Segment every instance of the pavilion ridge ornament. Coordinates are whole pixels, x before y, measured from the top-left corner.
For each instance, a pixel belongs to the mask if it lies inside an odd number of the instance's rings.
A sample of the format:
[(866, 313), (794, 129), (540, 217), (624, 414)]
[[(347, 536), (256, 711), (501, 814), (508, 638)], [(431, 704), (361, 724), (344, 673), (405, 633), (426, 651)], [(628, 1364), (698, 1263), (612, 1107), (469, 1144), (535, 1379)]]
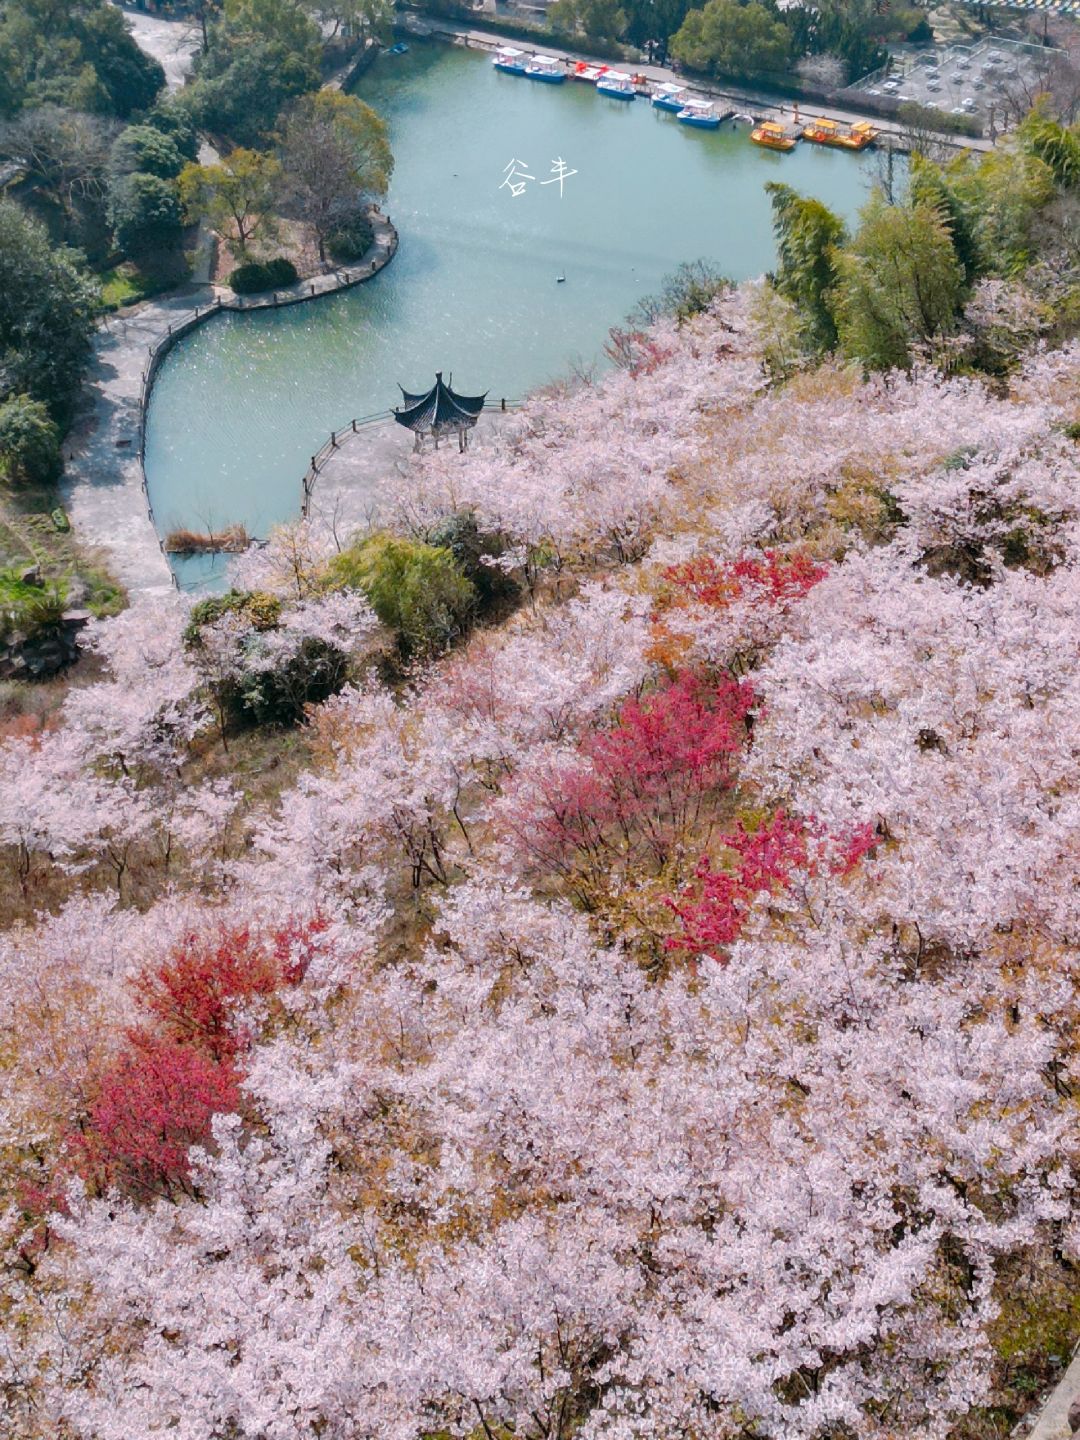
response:
[(403, 405), (394, 409), (394, 417), (396, 422), (413, 431), (416, 437), (415, 448), (420, 450), (425, 436), (432, 435), (437, 450), (440, 438), (449, 432), (458, 436), (459, 452), (467, 449), (468, 433), (475, 425), (485, 403), (487, 391), (478, 396), (465, 396), (457, 394), (443, 381), (442, 372), (437, 372), (435, 385), (427, 393), (410, 393), (399, 385), (403, 396)]

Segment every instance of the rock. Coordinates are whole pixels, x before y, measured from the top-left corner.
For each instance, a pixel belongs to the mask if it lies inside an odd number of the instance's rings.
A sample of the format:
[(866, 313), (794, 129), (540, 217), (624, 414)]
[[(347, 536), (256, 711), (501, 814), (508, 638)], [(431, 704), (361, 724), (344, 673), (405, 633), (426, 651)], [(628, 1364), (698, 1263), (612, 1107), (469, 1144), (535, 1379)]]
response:
[(19, 577), (21, 583), (28, 586), (41, 588), (43, 582), (39, 565), (35, 564), (22, 572)]
[(33, 675), (39, 677), (53, 674), (64, 666), (70, 658), (66, 647), (58, 640), (51, 638), (24, 645), (23, 650), (23, 657), (27, 670)]
[(1077, 1394), (1071, 1402), (1067, 1415), (1067, 1420), (1072, 1434), (1075, 1435), (1080, 1431), (1080, 1394)]
[(91, 621), (93, 616), (91, 611), (84, 609), (68, 609), (61, 615), (61, 622), (67, 629), (81, 629)]

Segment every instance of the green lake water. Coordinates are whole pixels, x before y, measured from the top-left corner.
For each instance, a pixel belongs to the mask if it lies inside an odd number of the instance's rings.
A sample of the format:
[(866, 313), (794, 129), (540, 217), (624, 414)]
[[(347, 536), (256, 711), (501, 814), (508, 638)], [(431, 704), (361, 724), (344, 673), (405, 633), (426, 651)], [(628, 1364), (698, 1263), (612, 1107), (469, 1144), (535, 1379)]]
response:
[[(307, 462), (333, 429), (399, 402), (397, 383), (420, 391), (442, 369), (460, 391), (518, 398), (577, 364), (596, 364), (608, 329), (681, 262), (705, 256), (735, 280), (759, 275), (775, 261), (765, 181), (781, 178), (851, 218), (866, 197), (875, 172), (873, 159), (804, 144), (785, 156), (752, 145), (745, 124), (710, 132), (685, 126), (641, 98), (621, 103), (571, 79), (559, 87), (496, 72), (487, 55), (461, 48), (417, 42), (404, 56), (381, 56), (356, 92), (388, 119), (397, 169), (384, 207), (400, 233), (399, 253), (375, 279), (339, 295), (274, 312), (220, 316), (181, 341), (164, 363), (152, 393), (146, 435), (146, 472), (155, 514), (162, 531), (181, 525), (202, 529), (240, 521), (256, 536), (298, 513)], [(525, 162), (533, 179), (516, 199), (501, 183), (510, 161)], [(572, 171), (562, 186), (547, 183), (559, 158)], [(202, 562), (182, 569), (184, 584), (199, 581)]]

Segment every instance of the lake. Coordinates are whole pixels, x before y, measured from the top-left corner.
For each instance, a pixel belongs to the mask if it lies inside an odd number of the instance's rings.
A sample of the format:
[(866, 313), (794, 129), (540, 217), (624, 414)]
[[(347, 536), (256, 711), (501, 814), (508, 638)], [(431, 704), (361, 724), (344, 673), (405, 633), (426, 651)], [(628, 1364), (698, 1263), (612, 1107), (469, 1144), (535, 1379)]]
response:
[[(146, 472), (155, 514), (163, 531), (182, 525), (201, 530), (241, 521), (257, 537), (299, 512), (302, 478), (311, 455), (335, 428), (399, 402), (398, 381), (411, 391), (426, 389), (441, 369), (459, 391), (517, 398), (578, 366), (600, 362), (607, 331), (683, 261), (705, 257), (736, 281), (761, 274), (775, 262), (765, 181), (780, 178), (851, 218), (866, 198), (875, 173), (875, 158), (803, 144), (787, 155), (753, 146), (745, 123), (711, 132), (687, 127), (641, 98), (621, 103), (576, 80), (553, 86), (497, 72), (483, 52), (419, 41), (404, 56), (382, 55), (356, 90), (388, 120), (397, 168), (384, 207), (400, 233), (399, 253), (375, 279), (335, 296), (277, 311), (222, 315), (182, 340), (165, 360), (152, 393), (146, 432)], [(531, 175), (516, 198), (502, 181), (511, 161)], [(202, 560), (181, 566), (184, 584), (197, 583), (209, 567)], [(561, 186), (553, 178), (558, 161), (569, 171)]]

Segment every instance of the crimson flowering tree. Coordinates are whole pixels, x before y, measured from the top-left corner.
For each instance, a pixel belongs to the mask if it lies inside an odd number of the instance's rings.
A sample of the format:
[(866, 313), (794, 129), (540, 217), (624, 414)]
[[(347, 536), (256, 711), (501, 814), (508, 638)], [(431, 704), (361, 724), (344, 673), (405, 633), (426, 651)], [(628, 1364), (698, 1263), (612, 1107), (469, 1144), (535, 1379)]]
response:
[(810, 878), (825, 869), (836, 875), (848, 874), (877, 843), (872, 828), (864, 825), (840, 842), (834, 842), (816, 822), (780, 812), (756, 828), (748, 829), (743, 823), (722, 838), (721, 847), (733, 857), (729, 869), (716, 869), (710, 855), (701, 856), (693, 883), (685, 888), (679, 898), (668, 901), (682, 928), (666, 940), (667, 949), (725, 960), (727, 947), (740, 936), (756, 899), (788, 889), (798, 872)]
[(114, 1187), (141, 1201), (190, 1189), (189, 1148), (209, 1142), (213, 1115), (241, 1109), (242, 1059), (255, 1035), (241, 1008), (302, 980), (327, 924), (317, 917), (306, 921), (292, 920), (258, 934), (247, 926), (183, 936), (163, 964), (138, 975), (132, 985), (135, 998), (151, 1025), (129, 1028), (122, 1052), (85, 1081), (89, 1096), (82, 1119), (67, 1133), (67, 1163), (98, 1193)]
[(621, 706), (614, 725), (586, 736), (571, 762), (542, 767), (523, 779), (523, 811), (510, 819), (524, 850), (539, 865), (568, 879), (574, 891), (587, 900), (612, 881), (614, 869), (640, 863), (658, 872), (679, 860), (692, 840), (706, 840), (715, 820), (717, 799), (735, 782), (737, 759), (747, 739), (746, 721), (754, 699), (751, 686), (724, 678), (714, 682), (688, 672), (641, 700), (631, 698)]
[(133, 985), (143, 1008), (153, 1017), (162, 1033), (177, 1044), (195, 1047), (216, 1064), (230, 1063), (250, 1043), (251, 1035), (238, 1024), (237, 1007), (252, 999), (272, 995), (281, 984), (296, 985), (305, 973), (318, 934), (325, 928), (325, 922), (318, 919), (302, 924), (294, 921), (266, 936), (257, 936), (248, 928), (227, 929), (215, 936), (192, 935), (184, 938), (172, 955), (155, 970), (142, 973)]
[(773, 548), (764, 550), (761, 556), (744, 555), (724, 565), (711, 555), (702, 555), (665, 569), (663, 575), (676, 594), (714, 608), (726, 607), (741, 599), (752, 598), (768, 605), (775, 605), (803, 598), (828, 572), (827, 566), (818, 563), (803, 552), (781, 552)]
[(655, 607), (653, 657), (669, 666), (676, 656), (683, 663), (722, 665), (738, 675), (756, 663), (784, 631), (791, 609), (828, 575), (828, 568), (800, 550), (786, 551), (768, 548), (759, 553), (746, 552), (727, 562), (709, 553), (701, 553), (661, 569)]
[(208, 1141), (213, 1114), (237, 1110), (240, 1100), (237, 1074), (230, 1063), (223, 1063), (189, 1045), (140, 1030), (129, 1034), (129, 1046), (98, 1080), (82, 1127), (69, 1134), (68, 1151), (78, 1172), (99, 1193), (115, 1187), (138, 1199), (149, 1200), (189, 1189), (190, 1171), (188, 1153), (192, 1146)]

